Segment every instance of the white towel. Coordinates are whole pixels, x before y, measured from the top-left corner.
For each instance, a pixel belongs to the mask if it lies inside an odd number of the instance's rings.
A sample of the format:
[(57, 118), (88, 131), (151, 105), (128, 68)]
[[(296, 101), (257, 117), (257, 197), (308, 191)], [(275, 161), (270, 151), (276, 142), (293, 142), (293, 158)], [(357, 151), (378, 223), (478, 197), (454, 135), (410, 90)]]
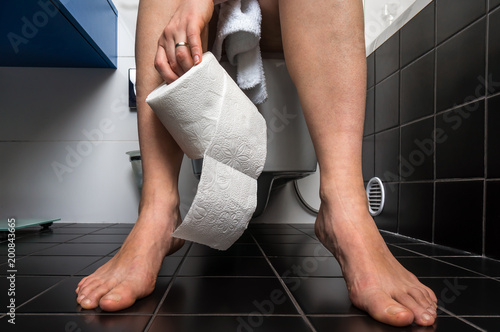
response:
[(184, 152), (190, 158), (204, 158), (201, 177), (197, 192), (191, 207), (180, 226), (174, 231), (173, 236), (204, 244), (217, 249), (224, 250), (231, 246), (243, 233), (256, 208), (257, 198), (257, 180), (264, 167), (267, 150), (267, 132), (265, 120), (254, 105), (227, 73), (211, 53), (207, 52), (203, 56), (203, 61), (169, 85), (162, 84), (145, 99)]
[(261, 10), (257, 0), (232, 0), (221, 3), (220, 6), (217, 33), (212, 52), (220, 62), (223, 42), (225, 42), (225, 51), (230, 64), (236, 67), (236, 81), (238, 85), (255, 104), (260, 104), (266, 101), (267, 97), (267, 92), (262, 59), (259, 42), (261, 37)]

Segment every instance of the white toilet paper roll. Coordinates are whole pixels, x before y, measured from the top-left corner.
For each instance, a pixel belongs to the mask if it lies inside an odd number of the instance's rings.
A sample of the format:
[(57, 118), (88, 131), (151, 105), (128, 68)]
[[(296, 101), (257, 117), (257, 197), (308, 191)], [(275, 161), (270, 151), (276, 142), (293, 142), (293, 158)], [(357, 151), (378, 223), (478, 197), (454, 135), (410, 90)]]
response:
[(254, 105), (239, 88), (210, 52), (203, 54), (203, 61), (169, 85), (163, 84), (153, 91), (147, 98), (147, 102), (187, 156), (191, 158), (204, 158), (202, 172), (197, 192), (191, 207), (182, 223), (173, 234), (176, 237), (204, 244), (217, 249), (224, 250), (228, 248), (239, 238), (246, 228), (256, 207), (257, 179), (262, 171), (265, 163), (267, 137), (265, 120)]

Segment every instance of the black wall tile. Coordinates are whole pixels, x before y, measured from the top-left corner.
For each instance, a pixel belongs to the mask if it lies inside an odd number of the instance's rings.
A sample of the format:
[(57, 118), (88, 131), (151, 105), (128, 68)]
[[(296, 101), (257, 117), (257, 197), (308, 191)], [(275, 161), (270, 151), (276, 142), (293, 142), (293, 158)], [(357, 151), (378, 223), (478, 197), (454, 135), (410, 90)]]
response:
[(378, 83), (399, 69), (399, 31), (398, 31), (380, 46), (375, 52), (375, 73), (376, 83)]
[(484, 100), (476, 103), (467, 105), (459, 109), (446, 112), (437, 116), (436, 127), (436, 178), (440, 179), (449, 178), (459, 178), (484, 177)]
[(488, 89), (488, 93), (493, 93), (500, 92), (500, 44), (499, 40), (500, 30), (500, 9), (490, 14), (489, 29), (489, 46), (488, 75), (491, 75), (490, 82)]
[(367, 92), (366, 99), (365, 119), (364, 126), (364, 135), (370, 135), (374, 133), (375, 127), (374, 129), (375, 123), (375, 103), (374, 88), (370, 88)]
[(400, 190), (399, 215), (399, 233), (415, 238), (421, 239), (430, 242), (432, 241), (433, 213), (434, 191), (434, 187), (433, 183), (400, 183)]
[(500, 96), (496, 96), (496, 97), (488, 99), (488, 111), (487, 152), (487, 172), (488, 178), (500, 178)]
[(484, 95), (485, 93), (481, 78), (484, 78), (485, 68), (485, 50), (486, 20), (483, 19), (473, 25), (452, 38), (442, 45), (437, 48), (437, 111), (440, 111), (451, 108), (455, 105), (460, 105)]
[(434, 13), (435, 3), (433, 1), (427, 6), (404, 26), (401, 30), (401, 67), (405, 66), (409, 63), (433, 48), (435, 43), (434, 39), (435, 37), (435, 24)]
[(437, 20), (437, 42), (440, 43), (480, 17), (486, 13), (486, 0), (436, 0)]
[(362, 167), (363, 177), (364, 181), (369, 181), (374, 175), (374, 152), (375, 148), (374, 143), (375, 142), (374, 135), (365, 137), (363, 140), (362, 153)]
[(487, 182), (486, 205), (486, 221), (485, 252), (486, 256), (498, 259), (500, 259), (500, 203), (500, 182)]
[(399, 72), (398, 72), (381, 83), (375, 86), (375, 131), (377, 132), (399, 125)]
[(375, 135), (375, 175), (385, 181), (399, 181), (399, 128), (395, 128)]
[(490, 10), (492, 10), (498, 6), (499, 4), (500, 6), (500, 0), (490, 0)]
[(416, 122), (406, 126), (401, 126), (401, 149), (400, 172), (401, 180), (411, 181), (420, 180), (432, 180), (434, 177), (434, 118), (433, 117)]
[(367, 88), (370, 88), (374, 86), (375, 82), (375, 54), (374, 52), (368, 56), (367, 59)]
[(465, 182), (452, 182), (436, 183), (435, 224), (435, 243), (444, 245), (479, 254), (482, 254), (482, 223), (483, 201), (483, 181), (467, 181)]
[(378, 228), (392, 232), (397, 232), (398, 220), (398, 213), (399, 191), (399, 183), (386, 183), (384, 180), (385, 198), (385, 202), (383, 210), (379, 216), (373, 217), (376, 223)]
[(435, 113), (434, 112), (434, 51), (433, 51), (415, 62), (401, 71), (401, 85), (400, 108), (400, 120), (401, 124)]

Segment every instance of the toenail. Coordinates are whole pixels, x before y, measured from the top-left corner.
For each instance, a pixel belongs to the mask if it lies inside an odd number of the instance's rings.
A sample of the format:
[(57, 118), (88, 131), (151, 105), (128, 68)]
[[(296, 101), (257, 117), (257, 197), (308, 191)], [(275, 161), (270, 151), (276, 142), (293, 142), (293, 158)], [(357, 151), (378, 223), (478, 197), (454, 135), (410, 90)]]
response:
[(422, 319), (425, 321), (430, 321), (432, 317), (428, 314), (427, 313), (423, 313), (422, 315)]
[(77, 302), (81, 302), (85, 297), (84, 295), (81, 295), (77, 297)]
[(436, 315), (436, 311), (432, 308), (427, 308), (427, 311), (432, 315)]
[(105, 300), (111, 300), (117, 302), (119, 302), (121, 300), (121, 296), (117, 294), (109, 294), (102, 298)]
[(82, 303), (82, 305), (90, 305), (91, 304), (91, 300), (89, 299), (85, 299)]
[(391, 306), (386, 309), (386, 312), (392, 315), (395, 315), (401, 312), (406, 311), (406, 309), (402, 307), (396, 306)]

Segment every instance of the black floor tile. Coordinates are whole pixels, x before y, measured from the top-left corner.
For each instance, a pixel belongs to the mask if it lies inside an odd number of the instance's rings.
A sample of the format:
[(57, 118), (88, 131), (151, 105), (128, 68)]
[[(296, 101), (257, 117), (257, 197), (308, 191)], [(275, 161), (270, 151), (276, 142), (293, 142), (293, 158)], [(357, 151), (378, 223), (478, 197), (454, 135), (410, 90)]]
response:
[(33, 243), (60, 243), (70, 241), (79, 237), (83, 234), (55, 234), (44, 232), (39, 232), (41, 233), (33, 234), (28, 236), (24, 236), (18, 239), (16, 239), (16, 243), (30, 242)]
[(292, 244), (313, 243), (317, 243), (318, 241), (312, 238), (305, 234), (299, 235), (285, 235), (271, 234), (267, 235), (262, 234), (258, 235), (255, 235), (255, 239), (256, 239), (258, 243), (262, 244), (266, 243), (284, 243)]
[(186, 257), (181, 267), (179, 274), (181, 276), (273, 276), (274, 274), (266, 260), (264, 258), (252, 257)]
[(380, 323), (367, 316), (352, 316), (350, 317), (309, 317), (310, 320), (318, 332), (329, 332), (333, 331), (352, 332), (420, 332), (443, 331), (456, 332), (454, 331), (467, 332), (478, 331), (478, 330), (456, 318), (448, 317), (438, 317), (437, 321), (434, 327), (422, 327), (415, 325), (404, 327), (394, 327)]
[(164, 258), (162, 265), (159, 272), (159, 276), (171, 276), (174, 274), (182, 260), (182, 257), (169, 256)]
[(120, 228), (131, 229), (133, 228), (135, 224), (129, 223), (119, 223), (121, 224), (116, 224), (109, 227), (114, 228)]
[(66, 226), (64, 227), (71, 228), (96, 228), (100, 229), (109, 227), (110, 225), (106, 223), (74, 223)]
[(310, 329), (301, 317), (267, 316), (257, 315), (230, 316), (157, 316), (153, 322), (149, 332), (181, 331), (188, 332), (195, 331), (212, 332), (232, 331), (245, 332), (274, 332), (278, 331), (289, 332), (302, 332), (311, 331)]
[(363, 314), (363, 312), (353, 306), (348, 296), (347, 288), (343, 278), (318, 278), (314, 277), (305, 279), (299, 278), (288, 278), (284, 279), (286, 284), (299, 304), (306, 314)]
[[(182, 257), (169, 256), (164, 258), (162, 265), (159, 272), (158, 276), (162, 277), (167, 276), (172, 276), (177, 269), (182, 259)], [(107, 256), (99, 260), (82, 270), (78, 272), (74, 275), (85, 276), (89, 275), (95, 272), (98, 268), (102, 266), (112, 258), (111, 256)]]
[(495, 260), (490, 259), (481, 257), (443, 257), (438, 259), (475, 271), (476, 271), (488, 276), (493, 277), (500, 277), (500, 262)]
[[(24, 331), (43, 328), (52, 331), (143, 331), (171, 282), (171, 278), (186, 254), (186, 258), (149, 331), (169, 330), (180, 331), (311, 331), (300, 316), (256, 244), (250, 232), (254, 235), (276, 271), (281, 275), (303, 311), (309, 315), (325, 315), (329, 317), (309, 316), (310, 320), (318, 332), (338, 330), (345, 331), (476, 331), (474, 327), (442, 312), (434, 328), (420, 328), (414, 325), (404, 328), (394, 328), (376, 322), (351, 304), (339, 265), (329, 252), (318, 243), (307, 243), (314, 240), (314, 224), (262, 224), (251, 226), (238, 243), (225, 252), (189, 242), (175, 254), (164, 259), (154, 294), (137, 302), (134, 306), (115, 315), (96, 310), (83, 310), (76, 302), (75, 287), (83, 276), (89, 275), (111, 258), (110, 252), (116, 252), (132, 225), (85, 224), (59, 225), (51, 231), (25, 230), (17, 242), (17, 289), (16, 300), (18, 304), (15, 329), (7, 322), (8, 316), (0, 319), (0, 329), (6, 326), (9, 331)], [(442, 307), (483, 329), (493, 331), (500, 323), (500, 316), (486, 317), (500, 313), (500, 305), (496, 299), (500, 297), (500, 262), (471, 255), (465, 252), (428, 244), (387, 232), (381, 232), (391, 251), (400, 262), (434, 290)], [(7, 279), (3, 275), (0, 279), (0, 289), (8, 289)], [(482, 278), (470, 271), (477, 271), (499, 279)], [(4, 256), (5, 242), (0, 247), (0, 256)], [(433, 256), (437, 259), (421, 257), (420, 254)]]
[(57, 228), (51, 228), (41, 232), (45, 233), (60, 234), (87, 234), (96, 232), (102, 230), (102, 228), (82, 227), (83, 228), (69, 227), (61, 227)]
[(306, 234), (314, 238), (315, 239), (317, 239), (317, 237), (314, 229), (302, 229), (301, 231)]
[(291, 224), (290, 223), (291, 227), (298, 229), (314, 229), (314, 223), (308, 223), (306, 224)]
[(33, 255), (42, 256), (104, 256), (114, 251), (120, 247), (120, 244), (115, 243), (111, 244), (103, 243), (65, 243), (46, 249), (37, 252)]
[(83, 236), (70, 241), (72, 243), (115, 243), (122, 244), (126, 238), (127, 236), (128, 235), (118, 234), (91, 234), (89, 235), (85, 235)]
[(183, 257), (188, 252), (192, 244), (192, 242), (186, 241), (182, 248), (179, 249), (179, 250), (169, 256), (180, 257), (178, 256)]
[(458, 316), (471, 315), (473, 316), (482, 315), (486, 316), (491, 315), (499, 315), (500, 311), (500, 303), (497, 298), (500, 298), (500, 282), (486, 278), (424, 278), (421, 281), (433, 290), (438, 298), (438, 305)]
[(285, 229), (293, 229), (293, 226), (290, 226), (293, 224), (275, 223), (250, 223), (248, 227), (251, 230), (256, 229), (269, 228), (274, 229), (278, 228)]
[[(33, 243), (25, 242), (17, 243), (16, 241), (16, 245), (15, 252), (17, 257), (25, 255), (29, 255), (51, 247), (58, 245), (57, 243)], [(0, 243), (0, 256), (8, 256), (8, 243)]]
[(83, 269), (74, 274), (74, 275), (83, 276), (87, 276), (95, 272), (98, 268), (102, 266), (112, 258), (111, 256), (107, 256), (100, 259)]
[(94, 232), (92, 234), (102, 234), (119, 235), (117, 234), (123, 235), (127, 235), (129, 234), (131, 229), (127, 228), (110, 227), (102, 229), (101, 229)]
[(96, 315), (90, 313), (86, 315), (16, 315), (16, 324), (12, 325), (8, 323), (6, 318), (0, 319), (0, 330), (5, 331), (17, 331), (21, 332), (32, 331), (90, 332), (134, 332), (143, 331), (151, 317), (144, 315)]
[(301, 230), (290, 228), (256, 228), (251, 230), (251, 233), (255, 236), (259, 234), (272, 234), (291, 235), (300, 235), (304, 233), (300, 231)]
[(249, 232), (246, 232), (240, 236), (235, 243), (242, 244), (254, 244), (255, 242), (252, 236)]
[(254, 256), (259, 257), (263, 256), (256, 244), (234, 244), (228, 249), (224, 251), (213, 249), (207, 246), (195, 243), (194, 243), (189, 251), (187, 255), (190, 256)]
[(262, 249), (263, 249), (267, 256), (333, 256), (323, 245), (318, 242), (317, 244), (261, 244)]
[(466, 319), (477, 326), (489, 332), (491, 332), (498, 331), (500, 326), (500, 317), (467, 317)]
[(334, 257), (292, 257), (284, 256), (286, 257), (270, 258), (270, 262), (282, 278), (289, 277), (342, 277), (342, 272), (339, 264)]
[(18, 275), (50, 275), (54, 276), (61, 275), (72, 275), (76, 273), (99, 259), (99, 257), (91, 256), (30, 256), (16, 262)]
[(0, 296), (1, 301), (0, 306), (0, 312), (6, 312), (6, 308), (10, 297), (7, 293), (12, 289), (16, 295), (11, 297), (15, 299), (16, 306), (18, 307), (30, 299), (61, 281), (64, 278), (60, 277), (20, 276), (16, 276), (14, 290), (10, 286), (10, 280), (4, 277), (0, 278), (0, 288), (2, 292)]
[(414, 243), (408, 243), (404, 244), (398, 244), (397, 246), (429, 256), (433, 257), (448, 256), (469, 256), (470, 253), (452, 248), (435, 245), (430, 244)]
[(190, 314), (224, 314), (260, 312), (264, 314), (297, 314), (296, 310), (279, 282), (276, 278), (201, 278), (177, 277), (160, 309), (159, 314), (177, 313)]
[[(70, 313), (101, 312), (101, 309), (97, 308), (92, 310), (88, 310), (82, 309), (76, 301), (76, 295), (75, 290), (81, 278), (79, 277), (69, 277), (55, 287), (41, 295), (19, 308), (16, 312), (23, 313)], [(155, 289), (151, 295), (143, 299), (139, 300), (130, 308), (120, 311), (121, 314), (152, 314), (159, 303), (170, 281), (169, 277), (158, 277)]]
[(418, 277), (448, 277), (465, 276), (469, 276), (478, 277), (479, 275), (473, 272), (468, 271), (464, 269), (457, 267), (429, 258), (424, 258), (416, 257), (414, 258), (398, 258), (398, 261), (408, 270), (414, 274)]

